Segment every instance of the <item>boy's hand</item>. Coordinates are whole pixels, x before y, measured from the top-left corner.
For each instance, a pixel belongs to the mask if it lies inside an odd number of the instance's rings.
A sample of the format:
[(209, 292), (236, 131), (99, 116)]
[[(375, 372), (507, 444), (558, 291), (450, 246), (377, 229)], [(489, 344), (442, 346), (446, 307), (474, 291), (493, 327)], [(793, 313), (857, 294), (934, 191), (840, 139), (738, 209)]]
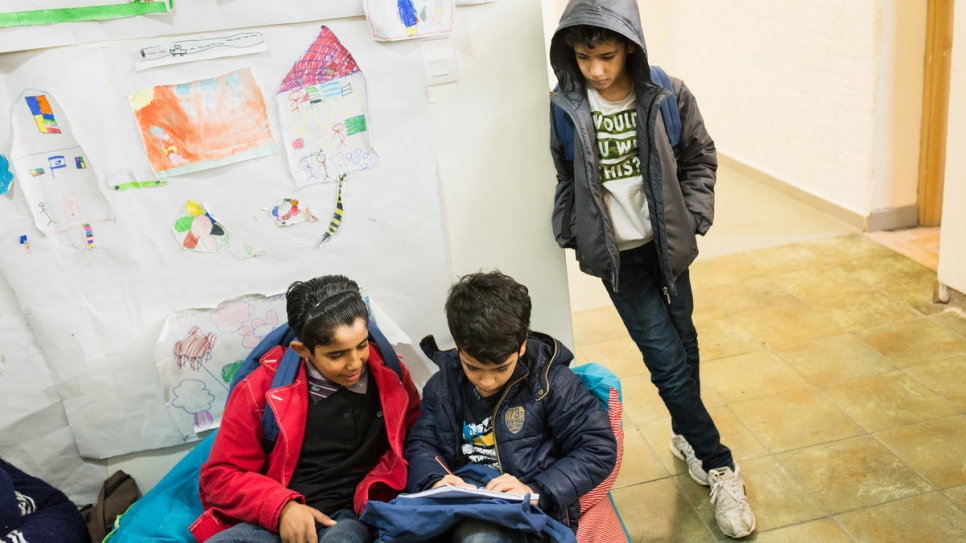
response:
[(317, 522), (325, 526), (333, 526), (337, 523), (318, 510), (309, 506), (301, 504), (295, 501), (289, 501), (283, 508), (280, 516), (279, 527), (279, 534), (283, 543), (319, 543), (315, 524)]
[(447, 485), (474, 488), (477, 488), (473, 485), (469, 484), (464, 481), (459, 477), (455, 475), (447, 474), (433, 485), (432, 488), (435, 488)]
[(509, 474), (503, 474), (492, 479), (486, 486), (486, 490), (491, 490), (501, 492), (507, 492), (521, 495), (532, 494), (534, 493), (532, 489), (518, 480), (517, 478)]

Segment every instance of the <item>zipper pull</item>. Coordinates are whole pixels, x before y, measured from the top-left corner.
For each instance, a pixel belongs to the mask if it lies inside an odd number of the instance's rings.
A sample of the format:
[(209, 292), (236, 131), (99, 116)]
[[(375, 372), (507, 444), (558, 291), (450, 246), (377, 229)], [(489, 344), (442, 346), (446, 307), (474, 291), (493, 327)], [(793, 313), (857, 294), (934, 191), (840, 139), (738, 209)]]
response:
[(664, 288), (663, 286), (663, 291), (668, 304), (669, 306), (671, 303), (668, 286), (667, 288), (666, 285)]

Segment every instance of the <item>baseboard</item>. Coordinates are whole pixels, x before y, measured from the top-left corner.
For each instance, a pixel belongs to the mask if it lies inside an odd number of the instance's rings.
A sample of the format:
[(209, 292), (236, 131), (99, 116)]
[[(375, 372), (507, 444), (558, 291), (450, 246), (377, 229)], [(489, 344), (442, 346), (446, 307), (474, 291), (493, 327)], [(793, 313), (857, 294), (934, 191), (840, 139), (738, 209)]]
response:
[(717, 155), (719, 164), (735, 170), (765, 185), (829, 215), (855, 228), (865, 231), (867, 227), (867, 218), (853, 211), (844, 208), (789, 184), (782, 180), (736, 159), (723, 154), (719, 151)]
[(918, 225), (919, 217), (919, 212), (917, 203), (909, 206), (876, 210), (872, 212), (867, 221), (867, 231), (871, 232), (892, 230), (915, 227)]

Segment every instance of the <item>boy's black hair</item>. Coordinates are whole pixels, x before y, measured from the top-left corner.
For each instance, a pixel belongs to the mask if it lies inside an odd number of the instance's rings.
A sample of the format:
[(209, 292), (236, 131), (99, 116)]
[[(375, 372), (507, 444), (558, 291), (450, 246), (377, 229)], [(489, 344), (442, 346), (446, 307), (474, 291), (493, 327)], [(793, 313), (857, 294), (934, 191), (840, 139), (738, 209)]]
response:
[(518, 352), (526, 340), (530, 325), (531, 303), (527, 288), (499, 271), (466, 275), (450, 289), (445, 309), (450, 332), (459, 350), (465, 352), (481, 363), (497, 365), (502, 363), (514, 353)]
[(578, 45), (582, 45), (587, 49), (593, 49), (602, 44), (611, 41), (615, 42), (619, 45), (628, 43), (629, 39), (621, 33), (605, 28), (589, 25), (576, 25), (562, 30), (561, 34), (564, 41), (571, 49)]
[(312, 353), (317, 345), (330, 345), (336, 329), (341, 326), (352, 326), (358, 318), (368, 321), (368, 309), (361, 296), (357, 283), (343, 275), (327, 275), (303, 281), (292, 282), (286, 293), (288, 324), (297, 337)]

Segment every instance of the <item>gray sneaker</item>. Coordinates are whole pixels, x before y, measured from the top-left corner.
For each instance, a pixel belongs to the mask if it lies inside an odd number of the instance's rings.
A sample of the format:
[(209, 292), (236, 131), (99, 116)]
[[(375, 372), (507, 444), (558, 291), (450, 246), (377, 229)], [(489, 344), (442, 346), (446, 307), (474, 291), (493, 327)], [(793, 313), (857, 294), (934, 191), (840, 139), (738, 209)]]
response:
[(730, 467), (725, 467), (713, 469), (708, 472), (708, 477), (711, 484), (711, 495), (710, 499), (715, 508), (715, 515), (718, 526), (724, 534), (732, 538), (742, 538), (752, 533), (756, 527), (756, 519), (747, 500), (740, 468), (735, 464), (734, 472)]
[(708, 475), (702, 467), (701, 461), (696, 457), (693, 449), (683, 435), (673, 434), (670, 446), (670, 450), (675, 457), (687, 463), (689, 475), (694, 481), (703, 486), (709, 486)]

